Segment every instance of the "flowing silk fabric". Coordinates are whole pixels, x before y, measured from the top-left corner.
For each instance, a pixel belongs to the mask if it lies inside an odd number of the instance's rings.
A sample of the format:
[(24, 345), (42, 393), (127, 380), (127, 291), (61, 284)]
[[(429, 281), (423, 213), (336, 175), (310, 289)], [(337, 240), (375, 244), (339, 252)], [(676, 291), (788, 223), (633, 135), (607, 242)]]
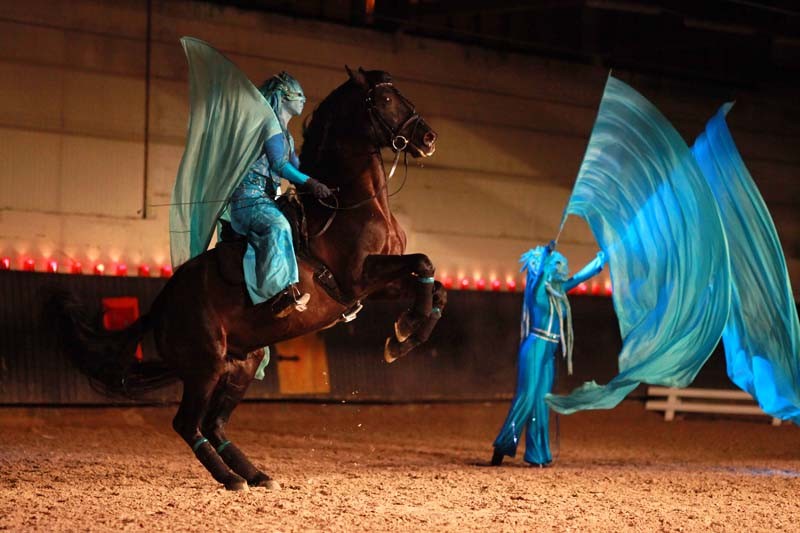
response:
[(763, 410), (774, 417), (800, 422), (800, 328), (785, 261), (776, 230), (765, 204), (734, 143), (724, 118), (733, 104), (725, 104), (711, 120), (691, 149), (716, 197), (729, 245), (732, 281), (731, 311), (723, 335), (729, 377), (739, 387), (754, 396)]
[(181, 41), (189, 63), (190, 97), (191, 110), (186, 145), (173, 191), (170, 214), (170, 239), (171, 259), (174, 267), (205, 251), (210, 243), (216, 223), (231, 194), (260, 153), (265, 139), (282, 132), (277, 117), (258, 90), (235, 65), (205, 42), (185, 36)]
[(590, 381), (566, 396), (548, 395), (547, 401), (557, 412), (570, 413), (585, 409), (614, 407), (641, 382), (679, 387), (689, 385), (717, 344), (727, 319), (730, 299), (730, 270), (727, 244), (715, 198), (685, 142), (653, 105), (625, 83), (609, 77), (584, 160), (562, 222), (571, 214), (584, 217), (607, 256), (614, 290), (613, 301), (624, 345), (618, 358), (620, 373), (604, 386)]

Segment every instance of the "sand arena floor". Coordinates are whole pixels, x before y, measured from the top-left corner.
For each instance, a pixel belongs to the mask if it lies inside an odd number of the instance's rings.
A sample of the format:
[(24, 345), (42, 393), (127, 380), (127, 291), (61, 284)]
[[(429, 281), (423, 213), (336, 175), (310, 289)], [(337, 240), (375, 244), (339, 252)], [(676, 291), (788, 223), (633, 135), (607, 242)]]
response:
[(248, 403), (237, 409), (228, 434), (260, 465), (282, 484), (280, 492), (257, 489), (235, 493), (226, 491), (213, 481), (169, 427), (175, 408), (0, 409), (0, 529), (15, 531), (692, 531), (800, 531), (800, 430), (794, 425), (771, 427), (766, 419), (746, 420), (692, 416), (669, 424), (637, 402), (627, 402), (613, 411), (584, 413), (560, 418), (560, 451), (552, 468), (527, 468), (519, 457), (498, 469), (485, 466), (491, 454), (491, 442), (505, 414), (506, 404), (360, 405), (281, 403)]

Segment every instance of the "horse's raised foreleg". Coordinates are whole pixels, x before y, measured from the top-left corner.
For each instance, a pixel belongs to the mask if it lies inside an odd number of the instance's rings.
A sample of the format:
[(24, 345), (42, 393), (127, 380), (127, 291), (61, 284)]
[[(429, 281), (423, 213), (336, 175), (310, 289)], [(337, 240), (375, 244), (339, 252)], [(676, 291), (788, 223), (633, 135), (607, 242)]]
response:
[(399, 280), (408, 287), (415, 298), (410, 308), (402, 313), (395, 323), (395, 335), (387, 339), (384, 356), (387, 362), (392, 362), (426, 340), (440, 317), (446, 301), (446, 294), (443, 287), (433, 280), (435, 269), (429, 258), (423, 254), (395, 255), (370, 255), (365, 259), (362, 274), (364, 284), (370, 288), (378, 287)]
[(203, 422), (202, 429), (203, 435), (208, 438), (218, 454), (231, 469), (247, 481), (248, 485), (276, 489), (280, 488), (279, 484), (252, 464), (243, 452), (225, 436), (224, 428), (234, 409), (238, 406), (253, 378), (257, 364), (262, 360), (253, 352), (246, 362), (238, 362), (232, 363), (232, 370), (221, 379), (212, 398), (210, 408)]
[(228, 490), (241, 490), (247, 487), (246, 480), (229, 468), (206, 437), (201, 433), (200, 426), (209, 406), (215, 386), (218, 380), (185, 381), (182, 399), (177, 413), (173, 421), (173, 428), (184, 439), (194, 452), (196, 457), (218, 482), (222, 483)]
[[(404, 355), (417, 346), (427, 341), (436, 324), (441, 317), (442, 312), (446, 305), (446, 290), (437, 280), (433, 287), (431, 314), (419, 321), (409, 321), (410, 326), (404, 326), (403, 322), (408, 312), (403, 313), (395, 324), (395, 336), (388, 338), (385, 345), (384, 356), (385, 360), (390, 363)], [(406, 335), (400, 333), (404, 327), (411, 332)]]

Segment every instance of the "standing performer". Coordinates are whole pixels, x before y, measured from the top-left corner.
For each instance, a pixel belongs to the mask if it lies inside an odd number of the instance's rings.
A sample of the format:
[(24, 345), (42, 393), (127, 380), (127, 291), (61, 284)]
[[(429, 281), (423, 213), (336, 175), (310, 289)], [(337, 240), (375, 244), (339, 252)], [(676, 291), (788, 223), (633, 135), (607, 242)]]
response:
[(324, 184), (300, 172), (293, 139), (287, 128), (292, 117), (301, 114), (306, 99), (298, 81), (285, 71), (263, 82), (259, 90), (275, 114), (281, 131), (266, 138), (260, 154), (231, 196), (229, 207), (221, 218), (230, 222), (232, 229), (247, 238), (248, 244), (244, 259), (244, 270), (246, 285), (253, 303), (258, 304), (272, 299), (271, 306), (273, 313), (280, 318), (295, 310), (304, 311), (310, 297), (307, 293), (301, 294), (295, 285), (298, 281), (298, 268), (293, 247), (291, 229), (287, 220), (273, 200), (279, 193), (281, 177), (298, 186), (305, 186), (318, 198), (325, 198), (331, 195), (330, 189)]
[(505, 456), (514, 457), (523, 428), (527, 425), (524, 461), (533, 465), (544, 466), (552, 461), (549, 443), (549, 408), (545, 402), (545, 396), (552, 388), (554, 377), (555, 354), (559, 344), (568, 363), (568, 373), (572, 373), (572, 347), (573, 343), (570, 308), (566, 293), (574, 287), (600, 272), (605, 262), (605, 256), (602, 251), (598, 252), (597, 257), (572, 277), (567, 280), (568, 266), (566, 258), (554, 250), (555, 242), (551, 242), (547, 247), (539, 246), (521, 255), (522, 271), (527, 271), (527, 282), (525, 291), (521, 327), (522, 340), (519, 351), (517, 387), (507, 418), (494, 443), (494, 452), (491, 462), (492, 466), (499, 466)]

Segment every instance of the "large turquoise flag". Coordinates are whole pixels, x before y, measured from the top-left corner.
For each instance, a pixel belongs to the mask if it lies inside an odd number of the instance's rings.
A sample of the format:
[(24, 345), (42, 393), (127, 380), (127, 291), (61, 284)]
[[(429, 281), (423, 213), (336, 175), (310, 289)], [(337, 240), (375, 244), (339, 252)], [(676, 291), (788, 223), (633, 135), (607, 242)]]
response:
[(654, 106), (636, 91), (618, 79), (609, 77), (584, 159), (565, 213), (582, 217), (587, 221), (600, 247), (606, 252), (613, 286), (613, 302), (618, 319), (623, 345), (618, 358), (619, 374), (604, 386), (590, 381), (566, 396), (549, 395), (547, 401), (557, 412), (570, 413), (585, 409), (614, 407), (640, 383), (681, 387), (690, 384), (718, 343), (728, 316), (731, 294), (731, 274), (727, 243), (715, 197), (686, 143)]
[(730, 252), (732, 284), (731, 312), (723, 334), (728, 375), (737, 386), (754, 396), (763, 410), (772, 416), (800, 423), (800, 328), (797, 311), (793, 298), (785, 260), (775, 227), (763, 200), (735, 145), (724, 118), (733, 104), (725, 104), (709, 122), (703, 134), (697, 139), (692, 150), (716, 198), (726, 233)]
[(172, 265), (176, 267), (206, 250), (211, 240), (217, 220), (224, 209), (230, 196), (250, 166), (258, 157), (265, 139), (282, 132), (274, 112), (258, 90), (236, 66), (207, 43), (186, 36), (181, 40), (189, 65), (190, 97), (190, 118), (185, 149), (173, 190), (170, 214), (170, 244)]

